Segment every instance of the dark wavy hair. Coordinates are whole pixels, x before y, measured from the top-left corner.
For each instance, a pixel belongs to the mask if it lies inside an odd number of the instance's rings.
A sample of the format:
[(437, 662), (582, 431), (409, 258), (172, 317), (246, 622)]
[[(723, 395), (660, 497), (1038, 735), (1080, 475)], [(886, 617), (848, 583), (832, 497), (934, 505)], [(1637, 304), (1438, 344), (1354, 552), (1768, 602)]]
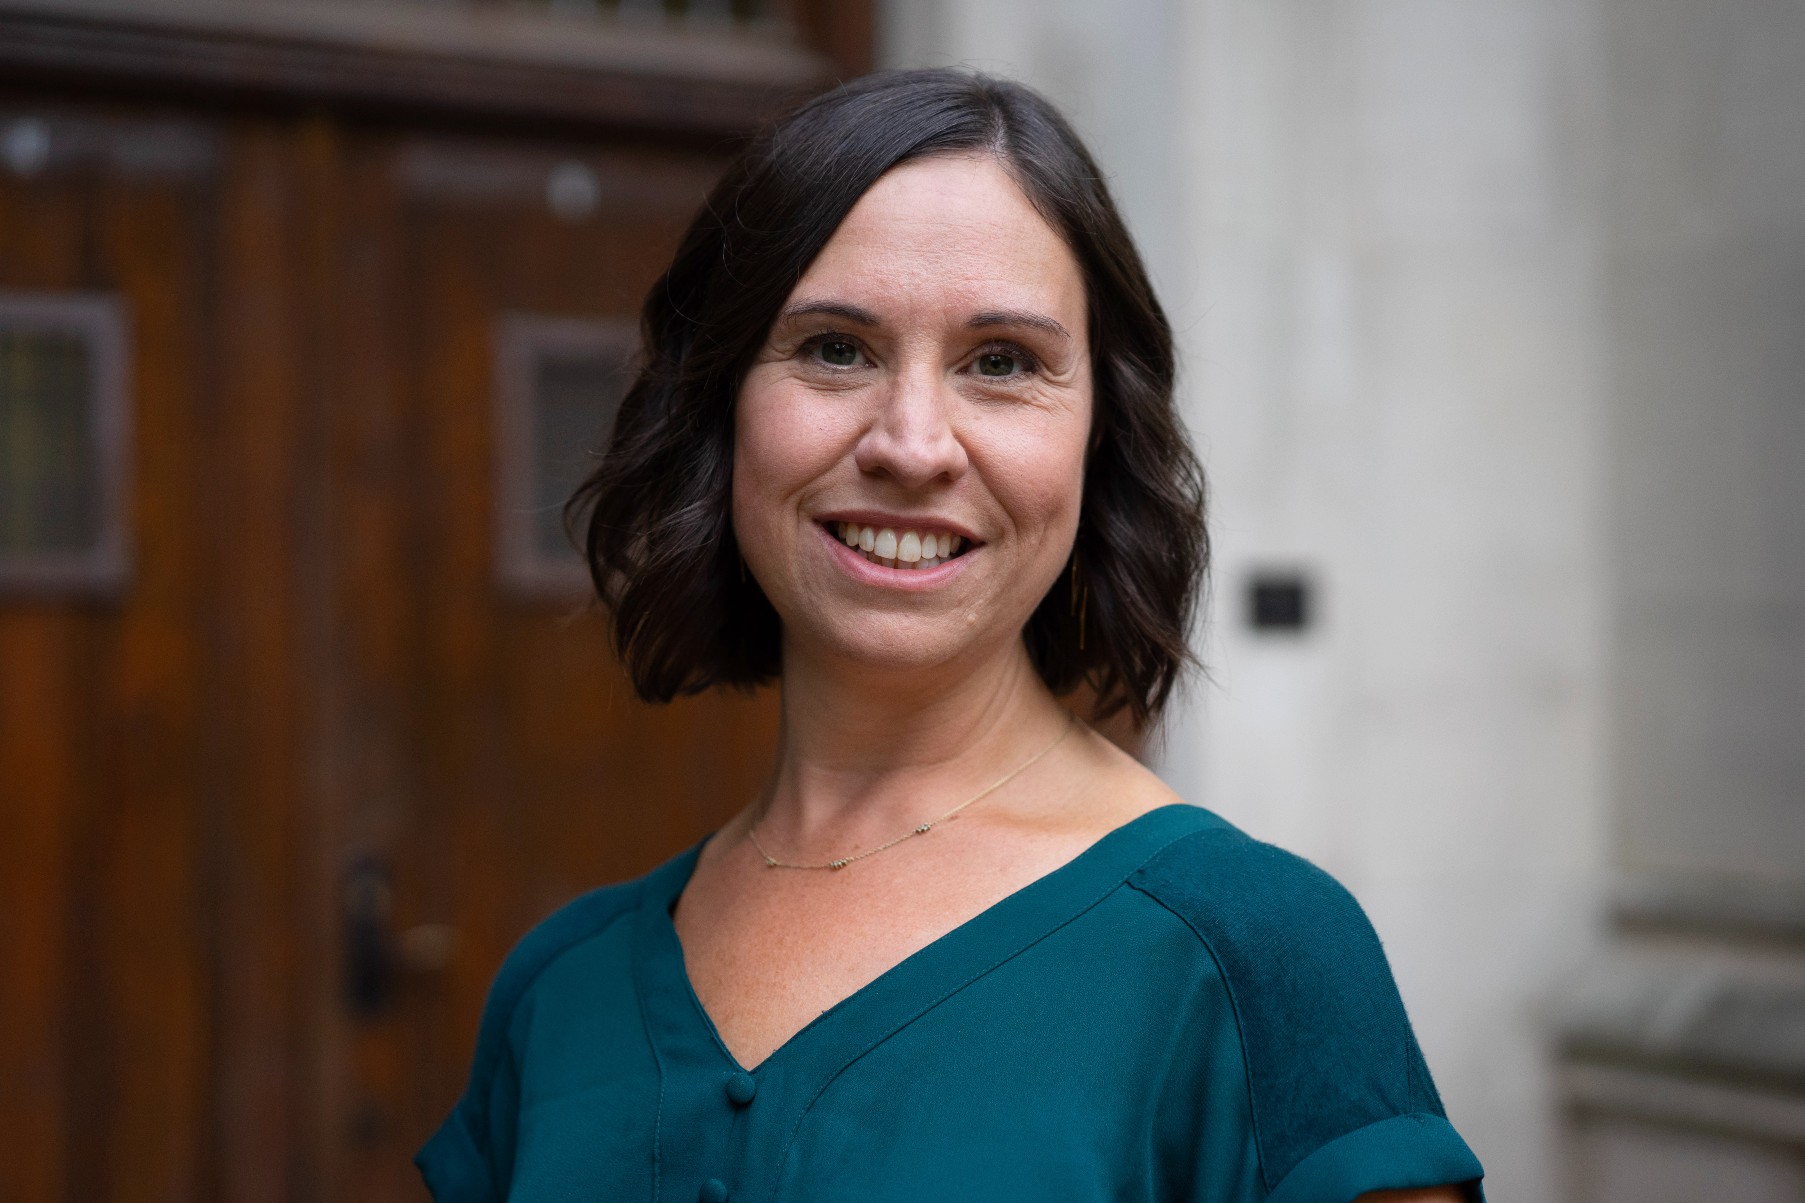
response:
[(859, 198), (892, 167), (927, 155), (993, 155), (1074, 253), (1086, 284), (1094, 385), (1093, 422), (1073, 563), (1042, 600), (1023, 630), (1026, 647), (1043, 681), (1059, 695), (1088, 683), (1099, 718), (1128, 707), (1138, 726), (1156, 718), (1191, 657), (1188, 634), (1208, 563), (1203, 476), (1175, 409), (1172, 332), (1099, 170), (1071, 127), (1042, 96), (1017, 83), (959, 70), (911, 70), (871, 74), (808, 101), (745, 148), (713, 190), (642, 307), (644, 369), (623, 400), (607, 448), (566, 508), (566, 522), (585, 551), (599, 597), (611, 612), (615, 645), (640, 696), (660, 702), (718, 685), (753, 687), (781, 675), (780, 619), (758, 585), (743, 572), (730, 514), (734, 410), (740, 385), (784, 301)]

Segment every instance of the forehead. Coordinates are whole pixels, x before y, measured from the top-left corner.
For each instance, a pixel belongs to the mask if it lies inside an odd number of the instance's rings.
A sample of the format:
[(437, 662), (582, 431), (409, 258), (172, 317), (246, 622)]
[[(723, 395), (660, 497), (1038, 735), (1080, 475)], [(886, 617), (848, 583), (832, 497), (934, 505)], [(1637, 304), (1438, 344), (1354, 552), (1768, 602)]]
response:
[(885, 173), (857, 202), (798, 284), (797, 293), (831, 290), (896, 301), (920, 300), (949, 304), (1028, 306), (1062, 310), (1060, 316), (1082, 322), (1084, 287), (1077, 261), (1061, 235), (1043, 218), (1007, 171), (992, 157), (938, 156), (910, 161)]

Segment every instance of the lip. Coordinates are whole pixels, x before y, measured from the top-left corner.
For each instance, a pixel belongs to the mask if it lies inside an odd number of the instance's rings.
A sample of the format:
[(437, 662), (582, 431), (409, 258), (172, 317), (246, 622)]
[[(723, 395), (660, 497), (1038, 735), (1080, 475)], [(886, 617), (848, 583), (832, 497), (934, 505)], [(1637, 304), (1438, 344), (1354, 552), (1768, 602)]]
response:
[(843, 521), (881, 529), (887, 527), (900, 532), (906, 529), (921, 531), (948, 532), (961, 537), (974, 549), (984, 542), (961, 524), (934, 515), (902, 515), (862, 510), (840, 510), (815, 516), (814, 521), (819, 525), (829, 526)]
[(908, 592), (928, 591), (945, 584), (963, 572), (970, 557), (978, 548), (974, 545), (961, 555), (929, 569), (908, 569), (890, 568), (872, 562), (848, 546), (821, 522), (828, 521), (863, 521), (850, 517), (817, 521), (814, 526), (822, 539), (827, 543), (836, 562), (858, 581), (878, 587)]

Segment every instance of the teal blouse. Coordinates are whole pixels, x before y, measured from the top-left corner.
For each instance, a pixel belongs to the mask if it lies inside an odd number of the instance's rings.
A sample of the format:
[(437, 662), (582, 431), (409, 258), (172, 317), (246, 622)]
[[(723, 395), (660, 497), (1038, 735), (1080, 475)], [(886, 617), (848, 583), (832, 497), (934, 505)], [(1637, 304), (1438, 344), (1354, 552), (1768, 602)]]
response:
[(1195, 807), (1174, 804), (1143, 815), (912, 956), (817, 1018), (750, 1072), (728, 1053), (690, 987), (670, 912), (696, 864), (699, 845), (640, 879), (580, 896), (527, 934), (499, 971), (486, 1006), (467, 1092), (415, 1160), (438, 1203), (656, 1200), (671, 1203), (924, 1203), (1093, 1203), (1346, 1203), (1367, 1190), (1467, 1183), (1478, 1201), (1481, 1166), (1446, 1119), (1374, 932), (1351, 896), (1323, 872)]

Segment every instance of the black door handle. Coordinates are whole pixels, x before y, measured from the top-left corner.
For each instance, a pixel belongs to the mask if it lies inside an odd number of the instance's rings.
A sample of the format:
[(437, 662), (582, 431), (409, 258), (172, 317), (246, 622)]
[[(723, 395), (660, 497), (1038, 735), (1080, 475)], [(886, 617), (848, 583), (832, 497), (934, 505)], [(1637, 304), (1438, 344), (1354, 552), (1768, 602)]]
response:
[(370, 1019), (385, 1010), (394, 996), (396, 981), (396, 960), (392, 928), (392, 896), (391, 873), (385, 861), (373, 854), (356, 857), (347, 867), (342, 888), (345, 1000), (353, 1015)]

